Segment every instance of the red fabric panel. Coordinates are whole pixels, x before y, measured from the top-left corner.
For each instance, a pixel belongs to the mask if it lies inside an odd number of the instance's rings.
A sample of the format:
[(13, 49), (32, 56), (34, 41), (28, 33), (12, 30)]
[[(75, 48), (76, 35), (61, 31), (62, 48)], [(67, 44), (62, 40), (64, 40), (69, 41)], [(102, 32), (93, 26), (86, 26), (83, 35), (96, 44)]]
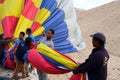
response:
[(12, 61), (10, 58), (10, 54), (8, 52), (6, 56), (7, 56), (7, 58), (4, 63), (3, 66), (6, 68), (14, 70), (16, 66), (16, 65), (13, 59)]
[(33, 4), (32, 0), (26, 0), (25, 3), (25, 5), (22, 15), (27, 18), (31, 20), (35, 20), (34, 19), (37, 13), (38, 9), (39, 8), (35, 7), (34, 2)]
[(9, 49), (9, 45), (7, 43), (4, 47), (4, 50), (8, 50)]
[(45, 73), (54, 74), (61, 74), (66, 73), (71, 71), (66, 70), (63, 70), (56, 67), (50, 63), (45, 60), (35, 49), (31, 49), (28, 54), (28, 61), (35, 67), (39, 70), (45, 72)]
[(41, 25), (40, 23), (36, 22), (34, 22), (31, 29), (32, 31), (32, 33), (38, 29)]
[(6, 37), (11, 37), (12, 36), (14, 32), (19, 18), (18, 18), (14, 16), (9, 16), (5, 17), (2, 21), (2, 26), (5, 38)]
[(31, 42), (30, 45), (30, 49), (31, 49), (35, 48), (36, 44), (33, 42)]
[(0, 0), (0, 3), (3, 3), (4, 1), (5, 0)]
[(75, 74), (71, 76), (70, 80), (86, 80), (86, 74)]

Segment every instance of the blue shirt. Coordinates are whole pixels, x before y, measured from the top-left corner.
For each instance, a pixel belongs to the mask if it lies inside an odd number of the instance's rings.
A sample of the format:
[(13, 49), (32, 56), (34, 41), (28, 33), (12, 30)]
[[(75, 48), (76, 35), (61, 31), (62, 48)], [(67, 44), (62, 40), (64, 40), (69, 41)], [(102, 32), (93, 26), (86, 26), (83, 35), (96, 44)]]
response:
[(16, 46), (20, 44), (20, 42), (24, 41), (25, 40), (20, 40), (19, 38), (17, 39), (16, 39), (15, 43), (13, 45), (8, 51), (10, 51), (16, 47)]
[(14, 44), (14, 46), (20, 45), (19, 44), (21, 41), (19, 38), (17, 39), (16, 40)]
[(30, 37), (32, 40), (32, 42), (35, 42), (35, 39), (33, 35), (31, 34), (27, 36)]

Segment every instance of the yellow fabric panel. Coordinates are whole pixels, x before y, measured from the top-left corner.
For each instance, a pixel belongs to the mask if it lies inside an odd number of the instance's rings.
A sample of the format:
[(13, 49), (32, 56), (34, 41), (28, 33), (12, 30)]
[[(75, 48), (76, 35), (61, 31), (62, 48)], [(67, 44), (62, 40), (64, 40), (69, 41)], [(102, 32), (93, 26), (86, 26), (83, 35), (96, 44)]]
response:
[(41, 34), (43, 34), (41, 33), (45, 30), (43, 26), (41, 27), (39, 27), (33, 34), (33, 36), (37, 36)]
[(0, 34), (2, 34), (3, 33), (1, 21), (3, 20), (1, 20), (2, 14), (2, 5), (4, 4), (0, 4)]
[(38, 8), (39, 8), (42, 2), (42, 0), (31, 0), (33, 1), (35, 6)]
[(21, 16), (18, 23), (14, 33), (14, 37), (17, 38), (18, 38), (19, 34), (21, 31), (25, 32), (27, 28), (31, 28), (31, 27), (33, 23), (34, 22), (30, 20), (21, 15)]
[(79, 65), (75, 63), (70, 60), (64, 56), (63, 56), (55, 51), (44, 44), (42, 43), (40, 43), (37, 47), (38, 52), (40, 52), (40, 53), (45, 55), (50, 58), (56, 61), (57, 62), (61, 63), (62, 64), (68, 68), (73, 70)]
[(1, 20), (2, 14), (2, 7), (3, 3), (1, 4), (0, 5), (0, 34), (2, 34), (3, 33), (1, 21), (3, 20)]
[(4, 33), (3, 32), (2, 27), (0, 22), (0, 34)]
[(2, 12), (2, 7), (3, 3), (0, 3), (0, 34), (2, 34), (3, 33), (1, 21), (3, 20), (1, 20)]
[(1, 21), (2, 13), (2, 5), (4, 4), (0, 4), (0, 19)]
[(7, 44), (9, 45), (7, 46), (12, 47), (13, 43), (14, 42), (11, 42)]
[(48, 9), (42, 8), (43, 9), (39, 10), (35, 20), (36, 21), (41, 24), (43, 24), (44, 21), (49, 17), (51, 13)]
[(20, 17), (20, 15), (21, 15), (24, 3), (24, 0), (5, 0), (5, 1), (2, 7), (2, 19), (6, 16), (13, 16)]

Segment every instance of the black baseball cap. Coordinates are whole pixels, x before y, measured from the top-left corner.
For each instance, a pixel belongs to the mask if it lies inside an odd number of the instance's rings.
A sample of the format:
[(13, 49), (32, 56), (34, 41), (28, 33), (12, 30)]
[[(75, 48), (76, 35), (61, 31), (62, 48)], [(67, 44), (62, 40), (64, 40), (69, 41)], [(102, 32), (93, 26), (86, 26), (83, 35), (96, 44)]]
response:
[(96, 33), (92, 35), (89, 36), (95, 38), (96, 38), (104, 42), (106, 42), (106, 38), (104, 34), (99, 32)]

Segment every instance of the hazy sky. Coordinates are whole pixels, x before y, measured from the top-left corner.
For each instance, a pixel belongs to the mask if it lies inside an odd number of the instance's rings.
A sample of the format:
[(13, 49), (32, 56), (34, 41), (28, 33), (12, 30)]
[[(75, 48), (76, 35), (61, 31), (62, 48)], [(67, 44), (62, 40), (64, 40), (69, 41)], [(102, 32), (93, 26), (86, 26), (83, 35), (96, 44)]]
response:
[(73, 0), (74, 4), (74, 6), (78, 8), (87, 10), (98, 6), (102, 5), (106, 3), (112, 2), (114, 0)]

